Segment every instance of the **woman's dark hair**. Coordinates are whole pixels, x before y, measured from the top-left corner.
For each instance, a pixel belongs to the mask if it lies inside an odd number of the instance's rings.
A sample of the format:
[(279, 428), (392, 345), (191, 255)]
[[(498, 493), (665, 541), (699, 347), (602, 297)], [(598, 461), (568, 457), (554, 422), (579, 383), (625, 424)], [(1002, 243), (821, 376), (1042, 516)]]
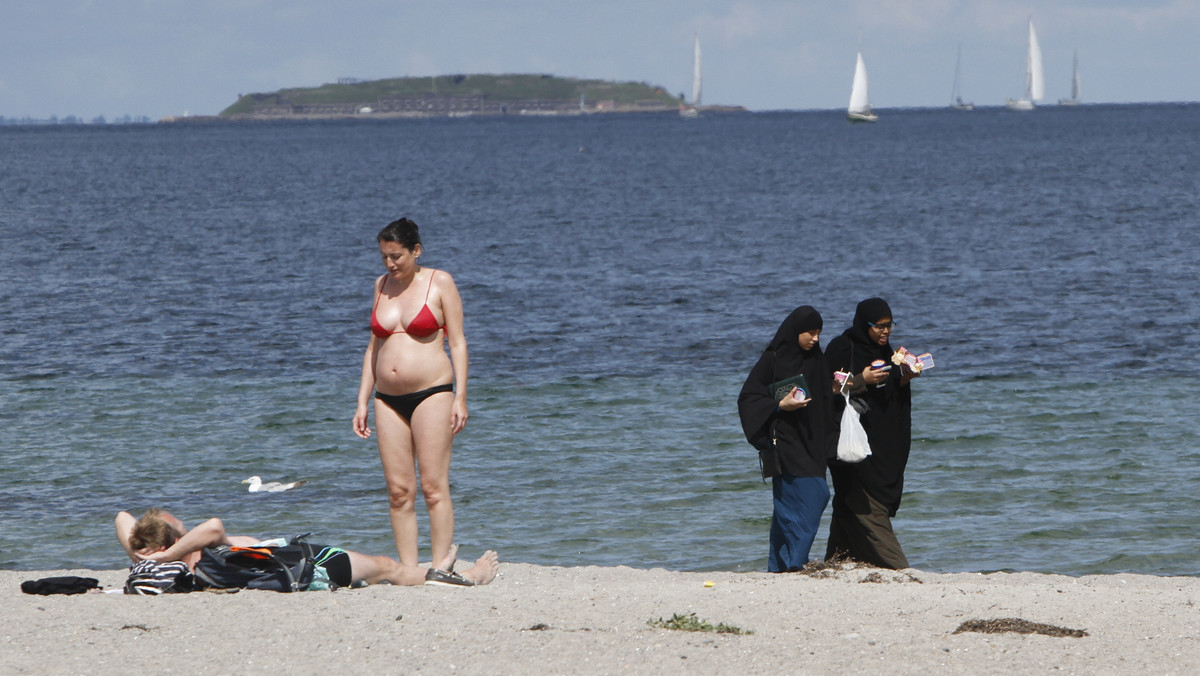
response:
[(401, 218), (390, 223), (381, 230), (377, 237), (377, 242), (395, 242), (411, 251), (421, 244), (417, 224), (408, 218)]

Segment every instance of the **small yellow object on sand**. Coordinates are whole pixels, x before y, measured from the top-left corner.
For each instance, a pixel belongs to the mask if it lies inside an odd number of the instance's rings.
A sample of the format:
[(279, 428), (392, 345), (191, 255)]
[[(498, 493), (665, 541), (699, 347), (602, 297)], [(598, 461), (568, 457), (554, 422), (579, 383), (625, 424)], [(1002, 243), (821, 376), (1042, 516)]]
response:
[(712, 581), (705, 581), (703, 586), (707, 588), (715, 587), (716, 583)]

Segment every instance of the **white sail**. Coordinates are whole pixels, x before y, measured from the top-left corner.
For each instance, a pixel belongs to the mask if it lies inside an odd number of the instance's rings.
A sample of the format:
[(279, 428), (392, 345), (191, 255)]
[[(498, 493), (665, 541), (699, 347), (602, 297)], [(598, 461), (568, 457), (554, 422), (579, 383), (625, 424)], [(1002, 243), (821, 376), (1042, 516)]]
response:
[(692, 98), (691, 102), (692, 106), (699, 107), (701, 103), (702, 77), (701, 50), (698, 34), (695, 36), (694, 49), (694, 63), (692, 87)]
[(869, 100), (867, 71), (860, 50), (858, 53), (851, 94), (848, 110), (848, 114), (851, 119), (860, 119), (874, 121)]
[(1071, 99), (1075, 101), (1079, 101), (1081, 96), (1081, 79), (1078, 64), (1077, 52), (1073, 60), (1073, 73), (1071, 93)]
[(1045, 86), (1041, 51), (1031, 18), (1029, 24), (1029, 42), (1027, 60), (1027, 87), (1026, 98), (1035, 102), (1044, 98), (1045, 92)]
[(961, 43), (958, 47), (950, 107), (959, 110), (973, 110), (973, 103), (963, 101), (960, 89), (960, 76), (962, 48), (961, 50)]
[(1076, 52), (1073, 59), (1073, 68), (1070, 98), (1060, 99), (1059, 106), (1076, 106), (1080, 104), (1081, 88), (1081, 81), (1078, 63), (1078, 57)]
[(1020, 111), (1029, 111), (1034, 110), (1036, 101), (1044, 98), (1044, 80), (1041, 51), (1031, 18), (1030, 18), (1026, 64), (1024, 97), (1020, 99), (1008, 99), (1006, 105), (1009, 110)]

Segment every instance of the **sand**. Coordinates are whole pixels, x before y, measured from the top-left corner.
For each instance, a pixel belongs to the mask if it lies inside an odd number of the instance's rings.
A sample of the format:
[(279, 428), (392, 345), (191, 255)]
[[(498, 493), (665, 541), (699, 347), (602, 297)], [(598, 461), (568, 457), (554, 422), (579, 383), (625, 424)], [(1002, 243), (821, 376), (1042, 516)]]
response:
[[(377, 586), (363, 589), (291, 594), (246, 591), (230, 594), (205, 592), (157, 597), (114, 595), (34, 596), (21, 593), (20, 581), (55, 575), (86, 575), (113, 589), (122, 586), (127, 571), (0, 571), (1, 674), (104, 674), (131, 673), (238, 674), (279, 669), (298, 674), (340, 673), (348, 668), (368, 673), (508, 674), (811, 673), (1137, 673), (1200, 673), (1200, 579), (1121, 575), (1074, 577), (1028, 573), (952, 574), (842, 567), (823, 577), (798, 574), (691, 572), (590, 567), (566, 568), (506, 563), (494, 584), (475, 588)], [(1087, 632), (1081, 637), (1010, 633), (953, 633), (965, 621), (1013, 618)], [(741, 634), (670, 630), (647, 625), (678, 614), (754, 632)]]

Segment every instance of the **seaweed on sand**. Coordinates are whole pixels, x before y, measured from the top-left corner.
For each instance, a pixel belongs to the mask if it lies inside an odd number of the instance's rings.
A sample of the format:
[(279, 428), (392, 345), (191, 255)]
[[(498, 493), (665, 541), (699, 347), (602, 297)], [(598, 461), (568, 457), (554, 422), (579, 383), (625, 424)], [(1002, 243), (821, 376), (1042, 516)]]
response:
[(1048, 624), (1038, 623), (1018, 618), (1002, 618), (987, 620), (969, 620), (964, 622), (952, 633), (957, 634), (967, 632), (992, 633), (1003, 633), (1008, 632), (1028, 634), (1036, 633), (1056, 637), (1085, 637), (1089, 635), (1087, 631), (1079, 629), (1072, 629)]

